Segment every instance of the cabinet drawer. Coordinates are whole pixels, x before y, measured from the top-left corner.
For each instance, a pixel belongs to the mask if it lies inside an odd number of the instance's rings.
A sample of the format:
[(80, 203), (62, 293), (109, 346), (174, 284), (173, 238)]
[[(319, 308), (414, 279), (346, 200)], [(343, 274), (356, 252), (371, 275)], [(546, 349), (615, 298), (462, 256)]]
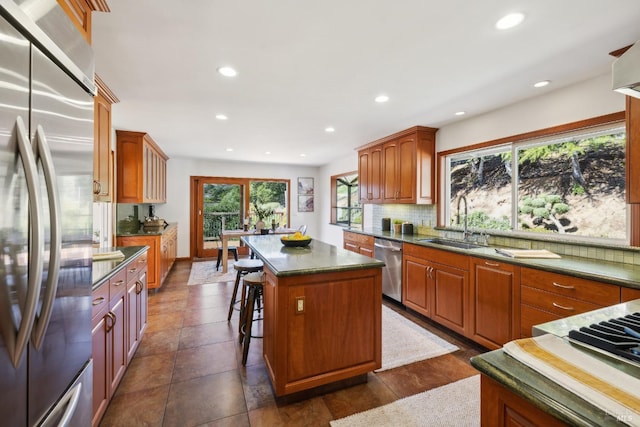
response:
[(620, 303), (620, 287), (616, 286), (564, 275), (526, 268), (522, 268), (521, 273), (521, 285), (564, 296), (597, 304), (597, 308)]
[(443, 250), (434, 249), (429, 247), (413, 244), (404, 243), (403, 248), (403, 254), (416, 257), (425, 260), (434, 262), (468, 271), (469, 267), (470, 257), (467, 255), (460, 254)]
[(344, 232), (343, 236), (344, 240), (349, 242), (354, 243), (360, 246), (364, 245), (365, 246), (374, 246), (374, 237), (372, 236), (349, 232)]
[(532, 337), (532, 330), (533, 326), (544, 323), (560, 319), (561, 317), (552, 313), (526, 305), (521, 305), (521, 338)]
[(126, 266), (125, 269), (121, 270), (112, 277), (109, 281), (110, 295), (109, 293), (110, 300), (116, 297), (121, 293), (125, 291), (126, 287), (126, 281), (127, 277)]
[(136, 279), (140, 271), (145, 267), (146, 263), (146, 259), (141, 262), (141, 257), (136, 258), (132, 261), (125, 267), (126, 275), (126, 283), (130, 283), (131, 281)]
[(532, 306), (557, 315), (561, 317), (565, 317), (574, 315), (601, 308), (609, 304), (596, 304), (581, 300), (575, 299), (533, 288), (526, 286), (521, 286), (521, 300), (522, 304)]
[(104, 308), (108, 306), (109, 300), (109, 293), (110, 287), (108, 282), (105, 282), (92, 292), (92, 319), (96, 317), (102, 310)]

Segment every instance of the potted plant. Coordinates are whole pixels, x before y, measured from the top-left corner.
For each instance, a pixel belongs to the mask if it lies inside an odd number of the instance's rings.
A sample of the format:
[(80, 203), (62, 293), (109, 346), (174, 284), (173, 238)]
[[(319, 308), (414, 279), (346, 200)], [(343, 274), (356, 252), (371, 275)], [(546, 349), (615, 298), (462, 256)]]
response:
[(403, 221), (403, 220), (398, 219), (394, 219), (393, 221), (394, 233), (399, 234), (401, 233), (401, 229)]
[(268, 217), (273, 215), (274, 212), (273, 209), (264, 206), (260, 206), (254, 202), (253, 204), (255, 213), (258, 218), (258, 222), (255, 225), (256, 231), (261, 233), (264, 228), (265, 230), (265, 224), (264, 219)]

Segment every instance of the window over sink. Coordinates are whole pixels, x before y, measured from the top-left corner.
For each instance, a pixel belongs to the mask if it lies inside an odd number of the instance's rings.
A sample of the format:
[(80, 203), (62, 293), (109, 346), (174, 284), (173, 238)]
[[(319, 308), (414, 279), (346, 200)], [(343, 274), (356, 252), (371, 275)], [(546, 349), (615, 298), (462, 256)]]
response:
[(494, 230), (506, 230), (521, 233), (552, 234), (568, 239), (616, 241), (622, 243), (628, 242), (628, 210), (625, 200), (625, 160), (626, 136), (624, 120), (605, 123), (582, 123), (582, 127), (565, 126), (561, 133), (557, 129), (539, 131), (531, 135), (497, 143), (478, 144), (475, 149), (443, 153), (444, 197), (443, 210), (444, 226), (457, 227), (465, 222), (465, 207), (467, 211), (466, 222), (470, 229), (489, 231)]
[(358, 228), (362, 228), (362, 208), (359, 202), (359, 182), (357, 172), (350, 172), (345, 174), (337, 175), (331, 177), (332, 204), (331, 213), (331, 223), (345, 227)]

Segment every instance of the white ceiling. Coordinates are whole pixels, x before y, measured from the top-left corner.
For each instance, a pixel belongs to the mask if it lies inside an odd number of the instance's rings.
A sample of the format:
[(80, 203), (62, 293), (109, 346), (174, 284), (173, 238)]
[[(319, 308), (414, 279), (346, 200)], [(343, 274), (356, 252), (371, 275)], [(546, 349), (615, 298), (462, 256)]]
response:
[[(263, 0), (245, 1), (201, 0), (107, 0), (111, 12), (93, 14), (93, 45), (96, 56), (96, 71), (121, 101), (113, 107), (113, 128), (148, 132), (169, 156), (304, 165), (322, 165), (343, 156), (354, 155), (353, 148), (415, 125), (438, 127), (609, 72), (613, 59), (607, 53), (640, 40), (640, 2), (636, 0), (475, 0)], [(505, 13), (522, 11), (527, 17), (521, 26), (500, 33), (493, 25)], [(221, 77), (215, 70), (229, 64), (239, 71), (236, 78)], [(391, 98), (386, 104), (375, 104), (374, 97), (383, 92)], [(532, 84), (547, 78), (552, 84), (537, 90)], [(214, 118), (219, 112), (230, 117), (226, 122)], [(332, 134), (324, 132), (329, 125), (337, 129)], [(453, 116), (459, 110), (468, 112), (464, 117)]]

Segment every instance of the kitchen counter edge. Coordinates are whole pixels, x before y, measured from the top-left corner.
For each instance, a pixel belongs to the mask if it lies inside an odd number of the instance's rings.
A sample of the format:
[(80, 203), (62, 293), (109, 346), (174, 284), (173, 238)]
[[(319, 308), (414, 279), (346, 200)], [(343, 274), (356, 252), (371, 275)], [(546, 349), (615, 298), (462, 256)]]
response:
[(93, 261), (92, 266), (92, 290), (94, 290), (121, 270), (132, 260), (148, 251), (149, 246), (129, 246), (125, 247), (120, 247), (108, 248), (109, 251), (119, 250), (126, 256), (121, 259), (113, 259)]
[(173, 223), (167, 223), (167, 225), (161, 230), (145, 231), (143, 226), (140, 227), (137, 232), (133, 233), (129, 232), (117, 232), (116, 237), (123, 237), (144, 236), (163, 235), (172, 229), (177, 227), (178, 223), (171, 222)]
[(452, 247), (421, 241), (425, 239), (438, 238), (434, 236), (413, 234), (412, 235), (391, 233), (373, 229), (360, 230), (356, 229), (343, 229), (346, 231), (389, 240), (423, 246), (445, 251), (454, 252), (480, 258), (489, 259), (525, 267), (557, 273), (635, 289), (640, 289), (640, 266), (573, 256), (563, 255), (560, 259), (510, 258), (495, 252), (496, 246), (483, 247), (474, 249), (464, 249)]

